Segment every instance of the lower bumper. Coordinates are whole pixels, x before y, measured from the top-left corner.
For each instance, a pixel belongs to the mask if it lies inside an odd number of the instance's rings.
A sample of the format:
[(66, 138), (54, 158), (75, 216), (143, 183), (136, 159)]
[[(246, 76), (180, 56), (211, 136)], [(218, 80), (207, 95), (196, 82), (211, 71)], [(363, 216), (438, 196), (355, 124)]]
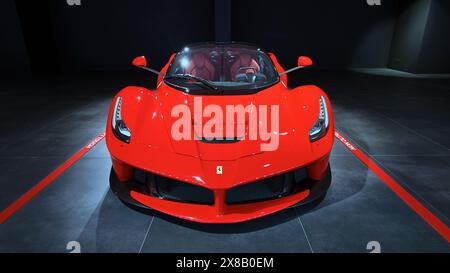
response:
[(221, 200), (216, 200), (216, 205), (204, 205), (187, 203), (165, 200), (143, 194), (145, 186), (137, 182), (132, 181), (126, 182), (120, 182), (112, 168), (110, 178), (110, 186), (113, 192), (121, 199), (125, 202), (140, 207), (151, 208), (170, 215), (187, 220), (204, 223), (235, 223), (250, 220), (271, 214), (289, 207), (306, 204), (318, 199), (325, 195), (331, 183), (331, 173), (329, 165), (320, 181), (309, 181), (308, 187), (303, 190), (291, 195), (267, 201), (262, 201), (244, 204), (237, 204), (229, 205), (224, 202), (225, 191), (222, 191), (222, 196)]

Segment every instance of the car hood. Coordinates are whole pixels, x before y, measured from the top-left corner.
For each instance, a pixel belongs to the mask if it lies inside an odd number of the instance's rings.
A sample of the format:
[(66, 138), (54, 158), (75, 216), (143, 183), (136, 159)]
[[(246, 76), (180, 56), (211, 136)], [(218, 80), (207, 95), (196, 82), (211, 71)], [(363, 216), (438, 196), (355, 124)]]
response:
[[(263, 153), (261, 145), (271, 143), (276, 146), (275, 138), (279, 139), (278, 143), (282, 143), (291, 146), (297, 146), (301, 142), (308, 142), (308, 132), (318, 115), (318, 102), (308, 106), (309, 111), (305, 111), (300, 105), (294, 105), (289, 101), (290, 93), (283, 92), (276, 87), (262, 91), (256, 94), (240, 95), (207, 96), (191, 95), (184, 93), (167, 86), (167, 87), (147, 98), (147, 102), (143, 107), (138, 122), (132, 127), (133, 140), (147, 146), (156, 146), (166, 151), (197, 158), (203, 160), (236, 160), (240, 158)], [(203, 129), (194, 124), (213, 124), (216, 129), (222, 127), (223, 131), (217, 134), (222, 138), (226, 137), (226, 126), (233, 126), (236, 130), (237, 123), (236, 118), (232, 117), (232, 121), (226, 122), (226, 112), (227, 105), (255, 106), (251, 115), (255, 115), (255, 119), (246, 114), (243, 125), (245, 135), (238, 135), (235, 130), (233, 136), (241, 140), (235, 141), (201, 141), (192, 138), (201, 134)], [(189, 109), (191, 116), (185, 119), (190, 119), (190, 133), (191, 139), (176, 140), (172, 135), (172, 130), (178, 128), (175, 123), (181, 119), (178, 113), (172, 113), (175, 107), (181, 107), (181, 109)], [(223, 117), (207, 116), (206, 109), (213, 105), (221, 110)], [(250, 130), (253, 121), (258, 123), (257, 139), (250, 140)], [(259, 137), (262, 131), (273, 133), (274, 138), (272, 142), (268, 140), (264, 141)], [(264, 116), (267, 121), (268, 129), (260, 127)], [(268, 109), (267, 114), (263, 114), (258, 111), (264, 105)], [(203, 117), (194, 112), (199, 109), (202, 111), (206, 110)], [(279, 128), (271, 126), (271, 122), (279, 122)], [(279, 107), (278, 119), (274, 107)], [(271, 108), (274, 113), (274, 121), (271, 120)], [(317, 109), (317, 115), (309, 112), (316, 112)]]

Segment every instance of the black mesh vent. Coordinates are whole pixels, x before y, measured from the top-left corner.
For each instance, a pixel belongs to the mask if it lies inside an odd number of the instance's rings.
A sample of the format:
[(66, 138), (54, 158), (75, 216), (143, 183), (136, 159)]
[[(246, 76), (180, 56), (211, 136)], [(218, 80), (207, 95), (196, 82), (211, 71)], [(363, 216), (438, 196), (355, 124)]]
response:
[(214, 195), (212, 191), (203, 187), (157, 175), (136, 169), (134, 175), (135, 180), (139, 182), (144, 183), (147, 187), (148, 192), (146, 194), (162, 199), (180, 202), (199, 204), (214, 204)]
[(248, 183), (241, 186), (234, 187), (226, 192), (226, 204), (232, 204), (248, 203), (275, 199), (281, 197), (290, 195), (298, 192), (301, 187), (301, 185), (307, 178), (306, 170), (302, 168), (294, 171), (272, 177), (254, 182)]

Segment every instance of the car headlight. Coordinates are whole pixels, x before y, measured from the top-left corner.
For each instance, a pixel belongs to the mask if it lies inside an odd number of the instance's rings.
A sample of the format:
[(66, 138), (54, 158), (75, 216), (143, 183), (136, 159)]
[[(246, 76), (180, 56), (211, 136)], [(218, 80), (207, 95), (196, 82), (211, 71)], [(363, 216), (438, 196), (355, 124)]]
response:
[(122, 102), (122, 98), (118, 97), (116, 101), (112, 118), (112, 129), (115, 136), (119, 139), (127, 143), (129, 143), (130, 142), (131, 134), (130, 130), (122, 119), (121, 112)]
[(326, 134), (329, 125), (329, 121), (328, 112), (325, 99), (322, 95), (319, 99), (320, 111), (319, 116), (317, 120), (309, 132), (309, 137), (311, 142), (315, 141), (319, 139)]

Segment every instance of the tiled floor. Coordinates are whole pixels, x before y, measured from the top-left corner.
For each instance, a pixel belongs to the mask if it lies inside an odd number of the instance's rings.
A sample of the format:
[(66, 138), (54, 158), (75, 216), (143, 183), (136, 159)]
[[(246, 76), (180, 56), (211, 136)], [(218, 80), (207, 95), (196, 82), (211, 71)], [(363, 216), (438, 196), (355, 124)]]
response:
[[(336, 140), (331, 159), (333, 182), (328, 195), (317, 207), (289, 209), (254, 221), (231, 225), (205, 225), (183, 221), (155, 212), (139, 212), (121, 203), (109, 190), (108, 180), (111, 164), (103, 141), (65, 172), (20, 210), (0, 226), (0, 252), (68, 252), (65, 245), (70, 241), (79, 241), (83, 252), (365, 252), (368, 241), (379, 241), (384, 252), (450, 252), (449, 244), (340, 143)], [(321, 71), (303, 71), (291, 76), (290, 86), (313, 83), (327, 91), (333, 104), (337, 128), (433, 213), (448, 225), (450, 216), (450, 117), (448, 107), (450, 100), (449, 79), (405, 78), (349, 72)], [(0, 211), (5, 208), (87, 143), (104, 129), (107, 110), (113, 95), (127, 84), (151, 86), (151, 81), (146, 82), (141, 76), (105, 76), (19, 81), (8, 80), (0, 83), (0, 92), (4, 103), (1, 115), (3, 121), (0, 150), (0, 165), (4, 171), (0, 176)]]

